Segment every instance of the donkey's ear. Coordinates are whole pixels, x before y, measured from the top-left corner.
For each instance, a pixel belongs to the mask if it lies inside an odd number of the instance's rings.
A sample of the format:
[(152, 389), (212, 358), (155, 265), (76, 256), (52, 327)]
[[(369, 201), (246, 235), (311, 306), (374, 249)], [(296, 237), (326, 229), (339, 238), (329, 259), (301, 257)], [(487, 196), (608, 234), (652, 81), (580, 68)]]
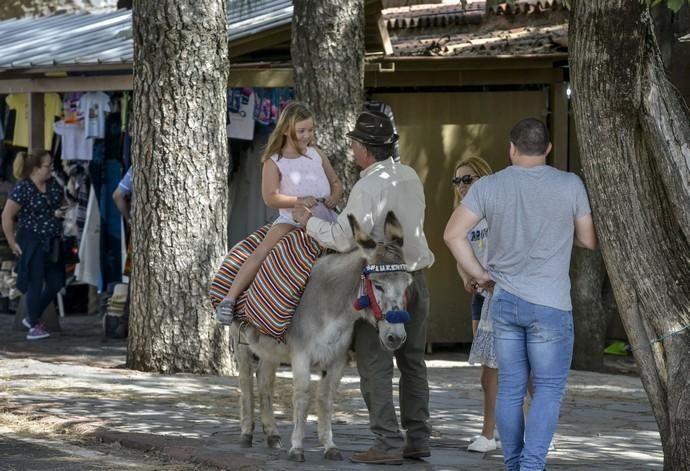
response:
[(386, 239), (400, 246), (404, 245), (403, 244), (403, 233), (402, 228), (398, 220), (393, 211), (389, 211), (386, 216), (384, 227), (384, 235)]
[(348, 214), (347, 216), (352, 230), (355, 241), (359, 246), (365, 249), (375, 249), (377, 246), (376, 242), (365, 232), (361, 228), (354, 215)]

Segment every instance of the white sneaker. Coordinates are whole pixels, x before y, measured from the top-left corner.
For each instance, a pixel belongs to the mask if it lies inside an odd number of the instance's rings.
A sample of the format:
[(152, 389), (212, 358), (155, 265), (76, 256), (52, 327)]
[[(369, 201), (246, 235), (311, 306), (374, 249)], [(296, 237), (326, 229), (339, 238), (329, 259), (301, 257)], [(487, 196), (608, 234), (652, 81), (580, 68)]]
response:
[(481, 434), (477, 439), (468, 446), (468, 451), (485, 453), (491, 451), (496, 450), (497, 448), (496, 439), (488, 439)]
[(31, 329), (32, 327), (30, 323), (29, 322), (28, 318), (23, 318), (22, 321), (22, 325), (27, 329)]

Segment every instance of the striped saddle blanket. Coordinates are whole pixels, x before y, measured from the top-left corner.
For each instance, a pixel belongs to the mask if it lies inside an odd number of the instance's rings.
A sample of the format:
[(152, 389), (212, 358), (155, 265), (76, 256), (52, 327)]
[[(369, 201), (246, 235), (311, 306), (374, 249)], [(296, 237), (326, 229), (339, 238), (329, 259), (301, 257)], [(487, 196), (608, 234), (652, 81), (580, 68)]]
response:
[[(247, 290), (238, 299), (235, 309), (235, 316), (241, 321), (250, 323), (262, 333), (278, 340), (283, 341), (308, 280), (313, 266), (322, 249), (303, 229), (292, 231), (282, 238), (271, 251), (261, 266), (257, 275)], [(260, 228), (235, 245), (226, 257), (220, 268), (212, 279), (209, 294), (213, 308), (224, 298), (241, 266), (262, 241), (270, 228), (270, 224)]]

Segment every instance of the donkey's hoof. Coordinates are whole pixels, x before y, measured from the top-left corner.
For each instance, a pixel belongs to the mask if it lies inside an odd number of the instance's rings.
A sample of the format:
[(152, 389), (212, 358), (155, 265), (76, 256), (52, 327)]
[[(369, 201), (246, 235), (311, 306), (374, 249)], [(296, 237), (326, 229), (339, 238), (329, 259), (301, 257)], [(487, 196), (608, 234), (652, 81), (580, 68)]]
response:
[(338, 461), (342, 461), (343, 457), (339, 450), (339, 449), (334, 447), (329, 449), (325, 451), (324, 458), (328, 460)]
[(278, 435), (271, 435), (267, 437), (267, 446), (270, 448), (274, 449), (278, 449), (282, 447), (281, 437)]
[(303, 449), (295, 448), (293, 448), (289, 451), (288, 456), (288, 460), (296, 462), (304, 462), (305, 460), (304, 453)]
[(251, 434), (241, 434), (240, 441), (240, 446), (243, 448), (248, 448), (252, 447), (253, 435)]

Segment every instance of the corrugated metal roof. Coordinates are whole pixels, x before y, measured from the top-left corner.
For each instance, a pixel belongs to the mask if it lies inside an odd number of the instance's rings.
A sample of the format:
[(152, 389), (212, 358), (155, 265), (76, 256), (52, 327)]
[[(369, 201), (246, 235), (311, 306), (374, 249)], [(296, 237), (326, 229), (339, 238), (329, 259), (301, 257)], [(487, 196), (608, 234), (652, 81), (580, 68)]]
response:
[(231, 42), (263, 31), (290, 24), (293, 13), (293, 9), (292, 0), (230, 0), (228, 3), (229, 19), (229, 38)]
[(133, 58), (133, 47), (131, 35), (131, 10), (121, 10), (116, 12), (95, 14), (82, 13), (33, 18), (25, 18), (0, 22), (0, 68), (7, 69), (25, 68), (63, 64), (131, 63)]
[[(19, 69), (60, 65), (131, 64), (133, 60), (132, 19), (131, 10), (120, 10), (115, 12), (91, 14), (87, 13), (67, 14), (43, 17), (8, 20), (0, 22), (0, 70)], [(290, 24), (293, 12), (292, 0), (230, 0), (228, 6), (229, 40), (234, 41), (260, 32)]]

